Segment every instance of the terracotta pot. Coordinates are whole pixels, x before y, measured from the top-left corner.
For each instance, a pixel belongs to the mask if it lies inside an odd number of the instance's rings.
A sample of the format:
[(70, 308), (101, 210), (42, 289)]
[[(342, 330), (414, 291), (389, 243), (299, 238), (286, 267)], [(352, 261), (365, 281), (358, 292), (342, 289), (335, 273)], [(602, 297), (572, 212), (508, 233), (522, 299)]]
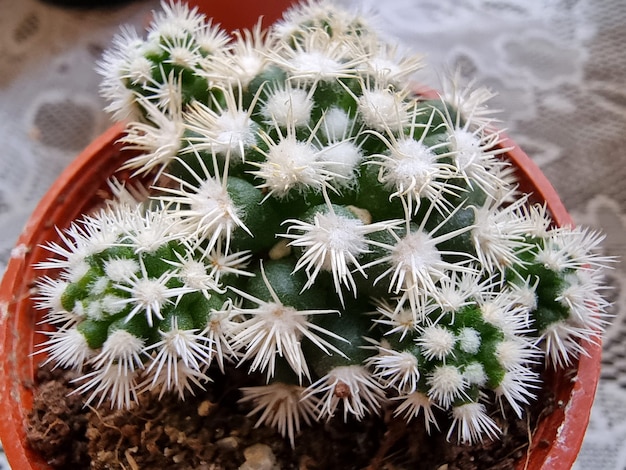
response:
[[(31, 297), (34, 278), (47, 274), (44, 270), (34, 269), (33, 265), (47, 258), (50, 254), (40, 246), (45, 242), (59, 240), (55, 225), (63, 228), (85, 211), (97, 205), (109, 196), (106, 180), (129, 155), (116, 142), (123, 132), (122, 126), (117, 124), (87, 147), (53, 185), (34, 211), (15, 247), (0, 287), (0, 399), (0, 437), (9, 461), (14, 469), (23, 470), (50, 468), (41, 457), (28, 448), (25, 442), (25, 429), (27, 415), (32, 406), (35, 371), (42, 359), (40, 355), (32, 355), (34, 347), (46, 338), (36, 331), (43, 312), (35, 309)], [(588, 344), (589, 356), (581, 356), (575, 378), (570, 370), (552, 374), (545, 385), (555, 391), (558, 406), (554, 413), (543, 419), (535, 433), (526, 458), (519, 462), (518, 469), (569, 469), (575, 460), (584, 436), (599, 376), (601, 349), (600, 344)], [(551, 185), (533, 162), (520, 149), (516, 148), (507, 155), (517, 168), (523, 189), (532, 192), (536, 200), (545, 201), (558, 225), (572, 224), (571, 219)], [(504, 141), (503, 147), (513, 146), (511, 141)]]
[[(263, 16), (263, 26), (270, 25), (281, 17), (283, 12), (290, 6), (296, 2), (296, 0), (251, 0), (232, 2), (225, 0), (187, 0), (187, 4), (198, 7), (198, 11), (203, 13), (208, 17), (213, 18), (213, 23), (218, 23), (225, 29), (229, 31), (242, 28), (251, 28), (257, 23), (260, 16)], [(236, 7), (236, 11), (232, 10)]]

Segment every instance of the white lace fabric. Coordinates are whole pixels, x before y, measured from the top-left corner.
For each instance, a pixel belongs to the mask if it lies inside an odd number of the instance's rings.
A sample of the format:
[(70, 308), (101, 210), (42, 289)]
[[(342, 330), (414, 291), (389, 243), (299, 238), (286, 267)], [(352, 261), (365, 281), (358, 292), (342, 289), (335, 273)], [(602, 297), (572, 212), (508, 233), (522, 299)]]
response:
[[(450, 0), (336, 0), (340, 4), (376, 13), (381, 34), (424, 56), (428, 67), (417, 78), (436, 89), (441, 86), (440, 78), (459, 68), (466, 84), (472, 79), (497, 93), (490, 106), (503, 111), (498, 115), (507, 132), (538, 164), (553, 184), (576, 222), (602, 230), (606, 234), (605, 253), (626, 259), (626, 52), (626, 3), (622, 0), (472, 0), (464, 2)], [(0, 0), (0, 230), (0, 273), (5, 267), (16, 239), (34, 207), (56, 177), (88, 143), (112, 123), (97, 92), (99, 80), (94, 63), (122, 24), (133, 24), (141, 30), (151, 10), (160, 7), (157, 0), (127, 2), (115, 8), (71, 10), (31, 0)], [(575, 468), (626, 469), (626, 264), (621, 263), (610, 274), (614, 319), (605, 336), (602, 375), (587, 434)]]

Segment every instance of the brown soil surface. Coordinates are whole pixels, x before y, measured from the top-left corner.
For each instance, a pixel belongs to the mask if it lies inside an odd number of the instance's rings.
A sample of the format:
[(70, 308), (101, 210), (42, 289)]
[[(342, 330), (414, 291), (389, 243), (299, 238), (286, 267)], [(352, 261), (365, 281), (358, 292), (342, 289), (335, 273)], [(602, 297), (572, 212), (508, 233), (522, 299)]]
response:
[[(334, 420), (303, 429), (297, 437), (295, 450), (274, 430), (266, 427), (254, 428), (255, 419), (246, 417), (248, 409), (237, 403), (240, 396), (237, 388), (249, 379), (248, 373), (238, 369), (228, 372), (229, 382), (218, 380), (182, 402), (174, 396), (159, 399), (148, 394), (142, 396), (140, 405), (130, 410), (110, 410), (107, 403), (96, 409), (82, 406), (82, 396), (68, 394), (73, 388), (70, 373), (60, 370), (41, 369), (28, 430), (29, 444), (56, 468), (103, 470), (108, 469), (170, 469), (181, 470), (238, 469), (248, 458), (247, 469), (296, 469), (300, 470), (343, 469), (377, 469), (396, 470), (407, 469), (458, 470), (513, 469), (518, 461), (525, 457), (530, 433), (539, 415), (555, 406), (549, 397), (540, 397), (525, 419), (505, 422), (498, 413), (494, 417), (504, 431), (500, 439), (475, 446), (456, 445), (446, 440), (444, 434), (427, 435), (418, 419), (408, 424), (385, 411), (381, 417), (372, 417), (361, 422)], [(257, 462), (251, 457), (254, 453), (263, 455)]]

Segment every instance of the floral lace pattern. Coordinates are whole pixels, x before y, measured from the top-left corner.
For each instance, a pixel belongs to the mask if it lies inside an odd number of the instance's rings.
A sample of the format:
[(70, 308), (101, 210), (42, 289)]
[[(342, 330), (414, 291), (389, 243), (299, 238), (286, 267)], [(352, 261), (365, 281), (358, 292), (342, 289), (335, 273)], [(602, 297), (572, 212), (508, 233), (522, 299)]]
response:
[[(417, 79), (438, 89), (442, 78), (459, 69), (461, 82), (468, 83), (470, 77), (498, 94), (491, 102), (492, 108), (504, 110), (498, 115), (510, 136), (538, 163), (557, 190), (577, 222), (606, 232), (605, 254), (625, 257), (626, 201), (626, 157), (625, 148), (626, 102), (622, 85), (626, 67), (626, 53), (621, 46), (625, 40), (626, 4), (618, 1), (595, 2), (591, 0), (543, 0), (529, 3), (521, 0), (476, 0), (472, 2), (395, 0), (384, 2), (373, 0), (339, 0), (340, 4), (370, 10), (378, 15), (381, 33), (398, 40), (402, 46), (424, 55), (433, 75), (417, 74)], [(129, 2), (115, 8), (75, 10), (59, 8), (32, 0), (23, 0), (3, 9), (0, 21), (0, 136), (4, 151), (0, 155), (0, 271), (4, 269), (17, 236), (41, 196), (74, 156), (110, 124), (97, 91), (100, 79), (93, 65), (123, 22), (142, 26), (151, 10), (159, 6), (156, 0)], [(626, 268), (623, 263), (610, 272), (614, 320), (605, 335), (602, 377), (585, 442), (575, 468), (625, 469), (626, 449), (622, 444), (626, 435), (626, 360), (622, 345), (626, 336)], [(0, 7), (7, 6), (9, 0), (0, 0)]]

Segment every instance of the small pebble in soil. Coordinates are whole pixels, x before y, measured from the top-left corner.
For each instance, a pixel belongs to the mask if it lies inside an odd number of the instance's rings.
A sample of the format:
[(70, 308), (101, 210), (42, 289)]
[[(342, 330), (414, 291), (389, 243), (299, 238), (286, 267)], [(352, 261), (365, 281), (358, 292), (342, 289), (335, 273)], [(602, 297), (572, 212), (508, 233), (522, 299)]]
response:
[(239, 440), (234, 437), (230, 436), (221, 439), (216, 442), (216, 445), (221, 449), (227, 451), (232, 451), (236, 450), (239, 446)]
[(215, 406), (215, 404), (208, 400), (203, 400), (198, 406), (197, 411), (198, 415), (202, 417), (207, 417), (211, 412), (211, 411)]
[(255, 444), (246, 448), (244, 451), (245, 462), (239, 467), (239, 470), (278, 470), (279, 468), (276, 464), (276, 458), (272, 450), (268, 445), (262, 444)]

